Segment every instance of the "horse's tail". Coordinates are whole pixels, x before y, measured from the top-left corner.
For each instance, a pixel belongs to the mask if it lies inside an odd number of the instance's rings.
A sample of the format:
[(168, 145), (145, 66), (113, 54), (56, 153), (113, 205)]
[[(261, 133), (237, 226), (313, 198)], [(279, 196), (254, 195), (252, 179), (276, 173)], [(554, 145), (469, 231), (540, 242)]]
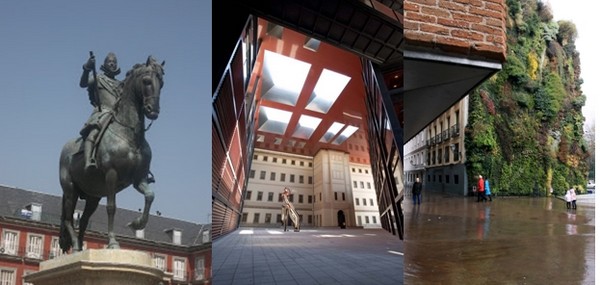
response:
[[(64, 206), (61, 213), (61, 223), (60, 227), (59, 244), (61, 249), (63, 253), (68, 253), (68, 252), (71, 248), (73, 244), (72, 238), (67, 229), (65, 221), (66, 216), (65, 215), (65, 211)], [(63, 206), (64, 204), (64, 200), (65, 198), (63, 194), (63, 196)]]

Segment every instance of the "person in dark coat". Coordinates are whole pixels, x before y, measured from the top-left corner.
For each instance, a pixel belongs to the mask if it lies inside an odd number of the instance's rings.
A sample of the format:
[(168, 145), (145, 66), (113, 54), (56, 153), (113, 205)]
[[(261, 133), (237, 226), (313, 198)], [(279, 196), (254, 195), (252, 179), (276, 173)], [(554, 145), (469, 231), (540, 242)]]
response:
[(417, 177), (415, 182), (413, 183), (412, 190), (413, 203), (414, 205), (419, 204), (420, 206), (421, 201), (422, 183), (421, 183), (419, 178)]

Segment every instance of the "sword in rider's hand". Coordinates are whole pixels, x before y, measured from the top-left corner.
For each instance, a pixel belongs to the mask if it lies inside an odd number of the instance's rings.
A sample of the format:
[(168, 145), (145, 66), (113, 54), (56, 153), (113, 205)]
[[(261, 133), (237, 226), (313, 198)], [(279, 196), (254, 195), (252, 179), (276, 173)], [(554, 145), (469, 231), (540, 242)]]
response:
[[(99, 111), (101, 111), (101, 108), (98, 95), (98, 88), (97, 73), (95, 67), (95, 59), (94, 61), (94, 65), (92, 71), (94, 79), (94, 88), (93, 93), (94, 91), (94, 97), (93, 95), (94, 102)], [(90, 58), (94, 58), (93, 50), (88, 53), (90, 54)]]

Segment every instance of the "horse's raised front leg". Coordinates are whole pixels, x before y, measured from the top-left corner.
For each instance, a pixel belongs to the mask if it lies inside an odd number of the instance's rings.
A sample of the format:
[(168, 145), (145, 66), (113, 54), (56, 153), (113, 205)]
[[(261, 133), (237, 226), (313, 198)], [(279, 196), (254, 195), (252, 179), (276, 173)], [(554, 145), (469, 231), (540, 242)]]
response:
[(116, 249), (121, 248), (116, 240), (114, 230), (114, 220), (116, 209), (116, 196), (117, 188), (116, 190), (117, 180), (117, 174), (114, 169), (110, 169), (107, 173), (105, 177), (106, 181), (106, 187), (108, 187), (107, 203), (108, 225), (108, 249)]
[(135, 189), (139, 192), (144, 195), (145, 202), (143, 211), (141, 216), (136, 219), (128, 224), (129, 227), (136, 230), (144, 229), (148, 221), (150, 209), (154, 199), (154, 192), (150, 188), (147, 178), (143, 178), (138, 182), (133, 185)]

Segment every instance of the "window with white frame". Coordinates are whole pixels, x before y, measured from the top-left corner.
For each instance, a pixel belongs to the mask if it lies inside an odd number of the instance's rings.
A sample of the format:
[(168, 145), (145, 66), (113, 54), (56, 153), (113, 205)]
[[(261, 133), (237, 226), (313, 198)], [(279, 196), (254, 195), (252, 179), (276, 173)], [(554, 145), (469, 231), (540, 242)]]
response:
[(145, 233), (144, 229), (138, 229), (140, 230), (136, 230), (135, 233), (136, 238), (144, 239), (145, 237)]
[(0, 268), (0, 285), (11, 285), (16, 284), (16, 269), (8, 268)]
[(153, 256), (153, 261), (154, 267), (155, 267), (163, 271), (167, 270), (166, 269), (166, 257), (165, 255), (155, 254)]
[(195, 259), (195, 279), (196, 281), (205, 279), (204, 278), (204, 256), (197, 256)]
[(202, 243), (208, 243), (210, 241), (209, 230), (204, 230), (202, 233)]
[(59, 237), (52, 237), (50, 251), (50, 259), (57, 257), (63, 254), (61, 247), (60, 249)]
[(18, 241), (19, 233), (20, 232), (7, 229), (3, 230), (2, 239), (2, 246), (0, 246), (4, 249), (4, 253), (7, 254), (13, 255), (17, 255), (18, 247)]
[(182, 241), (182, 232), (179, 230), (174, 229), (172, 232), (173, 242), (173, 244), (180, 245)]
[(43, 235), (28, 233), (26, 257), (40, 259), (42, 258), (43, 250)]
[(173, 260), (173, 278), (177, 280), (185, 280), (186, 273), (185, 270), (185, 264), (186, 260), (183, 258), (178, 257), (174, 257)]
[(81, 216), (83, 215), (83, 211), (79, 210), (75, 210), (73, 214), (73, 224), (76, 229), (80, 228), (79, 227), (79, 224)]

